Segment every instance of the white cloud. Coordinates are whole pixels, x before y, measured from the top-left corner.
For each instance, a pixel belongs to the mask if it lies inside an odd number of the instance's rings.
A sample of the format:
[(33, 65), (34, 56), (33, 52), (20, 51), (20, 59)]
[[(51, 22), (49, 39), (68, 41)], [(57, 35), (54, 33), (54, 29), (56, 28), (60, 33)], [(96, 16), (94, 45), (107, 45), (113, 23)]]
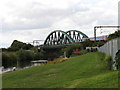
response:
[[(14, 40), (18, 40), (24, 42), (32, 42), (34, 40), (45, 40), (47, 36), (51, 31), (52, 30), (44, 29), (40, 30), (42, 29), (32, 29), (30, 30), (25, 31), (27, 30), (18, 30), (6, 32), (3, 32), (2, 35), (0, 34), (1, 41), (0, 42), (1, 44), (2, 42), (1, 46), (3, 47), (7, 47), (11, 45), (13, 41)], [(41, 42), (42, 45), (44, 42)]]
[(1, 43), (8, 47), (13, 40), (15, 39), (20, 40), (25, 42), (34, 40), (35, 39), (45, 39), (46, 36), (52, 31), (56, 29), (64, 30), (66, 31), (70, 29), (75, 29), (80, 30), (89, 36), (93, 36), (93, 27), (96, 25), (117, 25), (118, 22), (117, 21), (118, 9), (117, 11), (118, 5), (118, 0), (11, 0), (1, 0), (0, 6), (0, 10), (2, 13), (0, 16), (1, 22), (0, 20), (0, 25), (2, 22), (3, 31), (2, 35), (5, 36)]

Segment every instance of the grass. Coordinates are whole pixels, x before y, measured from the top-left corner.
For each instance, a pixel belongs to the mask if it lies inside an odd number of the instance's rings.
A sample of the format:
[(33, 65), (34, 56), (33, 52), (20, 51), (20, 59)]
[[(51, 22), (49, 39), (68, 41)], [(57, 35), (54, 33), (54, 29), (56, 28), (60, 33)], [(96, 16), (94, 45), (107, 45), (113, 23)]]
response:
[(108, 70), (107, 64), (105, 60), (105, 55), (101, 53), (97, 52), (93, 52), (95, 53), (88, 53), (84, 55), (73, 57), (70, 58), (64, 62), (55, 64), (50, 64), (42, 66), (37, 66), (23, 70), (13, 72), (9, 73), (3, 74), (3, 88), (117, 88), (118, 86), (118, 71), (114, 71)]

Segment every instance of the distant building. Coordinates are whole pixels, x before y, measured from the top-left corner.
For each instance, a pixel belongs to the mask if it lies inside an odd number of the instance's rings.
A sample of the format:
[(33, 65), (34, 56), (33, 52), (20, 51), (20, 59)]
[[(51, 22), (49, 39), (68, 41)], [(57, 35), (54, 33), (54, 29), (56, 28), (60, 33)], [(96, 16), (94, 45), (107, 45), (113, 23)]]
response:
[(31, 63), (35, 66), (40, 65), (42, 63), (47, 63), (49, 61), (47, 60), (34, 60), (36, 61), (31, 61)]

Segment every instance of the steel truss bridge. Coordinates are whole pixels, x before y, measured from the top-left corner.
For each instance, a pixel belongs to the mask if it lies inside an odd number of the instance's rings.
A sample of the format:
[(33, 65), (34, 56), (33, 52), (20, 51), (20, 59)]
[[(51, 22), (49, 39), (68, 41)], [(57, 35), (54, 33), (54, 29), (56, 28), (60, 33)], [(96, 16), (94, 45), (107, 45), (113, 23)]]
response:
[(70, 30), (66, 32), (65, 32), (61, 30), (56, 30), (54, 31), (49, 34), (44, 42), (44, 45), (41, 47), (46, 48), (56, 48), (61, 47), (72, 44), (74, 43), (83, 41), (83, 38), (88, 38), (88, 36), (80, 31), (76, 30)]

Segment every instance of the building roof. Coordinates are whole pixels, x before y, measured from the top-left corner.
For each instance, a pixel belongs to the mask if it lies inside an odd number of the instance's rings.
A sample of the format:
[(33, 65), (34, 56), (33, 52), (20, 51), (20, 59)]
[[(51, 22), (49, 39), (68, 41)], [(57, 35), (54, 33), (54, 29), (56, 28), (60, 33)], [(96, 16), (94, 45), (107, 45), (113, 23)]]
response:
[(34, 60), (36, 61), (32, 61), (30, 62), (37, 63), (48, 62), (48, 60)]

